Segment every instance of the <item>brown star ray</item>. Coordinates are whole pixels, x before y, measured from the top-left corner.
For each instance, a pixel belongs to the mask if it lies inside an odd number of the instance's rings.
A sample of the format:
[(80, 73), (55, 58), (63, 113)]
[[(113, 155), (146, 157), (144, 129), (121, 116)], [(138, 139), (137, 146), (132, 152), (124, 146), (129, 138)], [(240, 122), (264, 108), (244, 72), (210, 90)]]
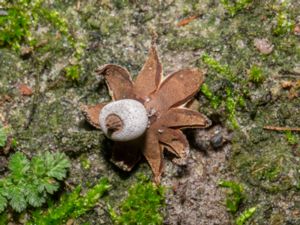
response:
[[(159, 184), (161, 175), (163, 171), (163, 149), (167, 150), (179, 158), (184, 158), (187, 156), (188, 142), (185, 136), (180, 129), (193, 128), (204, 128), (210, 125), (208, 118), (196, 111), (184, 107), (184, 105), (190, 101), (198, 91), (200, 86), (203, 82), (204, 78), (203, 74), (196, 68), (183, 69), (166, 76), (163, 80), (162, 73), (162, 67), (157, 52), (156, 47), (153, 43), (149, 51), (148, 57), (136, 80), (132, 81), (129, 72), (121, 66), (110, 64), (105, 65), (96, 70), (97, 73), (103, 75), (105, 78), (113, 101), (123, 99), (132, 99), (140, 101), (145, 107), (148, 113), (150, 125), (143, 136), (136, 140), (125, 142), (116, 142), (112, 150), (112, 156), (111, 161), (117, 166), (126, 171), (130, 171), (138, 162), (143, 154), (150, 166), (154, 176), (154, 180)], [(99, 114), (102, 108), (106, 103), (101, 103), (94, 106), (82, 106), (83, 113), (90, 124), (99, 129)]]

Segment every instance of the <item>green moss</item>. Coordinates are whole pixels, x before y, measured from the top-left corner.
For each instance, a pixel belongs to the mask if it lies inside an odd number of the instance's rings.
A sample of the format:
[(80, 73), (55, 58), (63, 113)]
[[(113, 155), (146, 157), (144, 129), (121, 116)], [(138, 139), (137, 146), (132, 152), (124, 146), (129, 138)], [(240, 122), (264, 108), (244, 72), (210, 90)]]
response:
[(225, 64), (225, 65), (220, 64), (219, 62), (212, 57), (206, 54), (203, 54), (202, 57), (202, 61), (210, 68), (215, 71), (222, 76), (230, 80), (234, 80), (236, 76), (234, 76), (234, 75), (230, 69), (228, 65)]
[(228, 0), (221, 0), (221, 2), (223, 5), (228, 11), (231, 16), (238, 14), (236, 13), (248, 7), (253, 1), (254, 0), (234, 0), (236, 1)]
[(35, 0), (31, 1), (25, 0), (21, 0), (19, 1), (13, 1), (4, 5), (7, 9), (7, 14), (0, 17), (0, 25), (1, 29), (0, 36), (0, 46), (6, 45), (11, 46), (15, 49), (19, 49), (22, 42), (24, 42), (32, 46), (34, 46), (37, 42), (34, 37), (33, 32), (36, 27), (40, 21), (44, 19), (49, 22), (57, 29), (63, 33), (66, 34), (68, 30), (66, 22), (57, 11), (47, 8), (43, 8), (44, 0)]
[(119, 212), (111, 208), (110, 213), (111, 217), (115, 224), (139, 224), (143, 225), (152, 224), (163, 224), (163, 219), (162, 210), (164, 206), (164, 188), (161, 186), (157, 186), (150, 181), (146, 177), (142, 176), (139, 179), (138, 183), (131, 187), (128, 192), (128, 197), (123, 200), (119, 207)]
[(242, 185), (238, 183), (231, 181), (220, 181), (219, 184), (220, 187), (224, 187), (229, 189), (229, 192), (227, 193), (226, 202), (226, 206), (228, 211), (234, 214), (235, 213), (238, 211), (240, 205), (244, 199), (245, 197), (244, 189)]
[(227, 117), (230, 122), (231, 126), (235, 129), (239, 127), (236, 116), (236, 112), (238, 107), (245, 107), (245, 102), (243, 98), (243, 91), (238, 90), (233, 88), (233, 86), (237, 81), (237, 77), (231, 70), (227, 64), (223, 65), (213, 58), (206, 54), (205, 53), (202, 57), (203, 63), (207, 66), (212, 73), (216, 74), (226, 81), (225, 87), (223, 88), (222, 93), (214, 93), (214, 95), (207, 84), (203, 85), (201, 89), (202, 93), (207, 97), (211, 104), (214, 109), (220, 107), (224, 107), (227, 113)]
[(293, 145), (297, 144), (298, 143), (298, 139), (296, 135), (295, 135), (290, 131), (286, 131), (285, 133), (286, 139), (288, 143), (288, 144)]
[(121, 18), (118, 18), (107, 13), (103, 13), (101, 22), (100, 26), (100, 30), (102, 35), (107, 36), (111, 35), (113, 33), (119, 32), (121, 31), (123, 22), (122, 22)]
[(249, 78), (250, 81), (256, 84), (261, 84), (264, 80), (265, 78), (262, 68), (256, 65), (253, 65), (250, 69), (248, 74)]
[(173, 39), (168, 43), (168, 48), (171, 50), (194, 50), (202, 48), (205, 46), (205, 43), (202, 38), (193, 37), (187, 38), (183, 38), (185, 37), (177, 38), (177, 37)]
[(277, 133), (273, 134), (273, 133), (270, 134), (262, 130), (257, 129), (253, 129), (253, 132), (249, 132), (251, 139), (242, 144), (235, 143), (233, 147), (234, 155), (231, 162), (244, 181), (269, 193), (275, 194), (279, 192), (284, 192), (291, 189), (296, 189), (299, 181), (298, 173), (299, 167), (298, 163), (293, 160), (294, 156), (291, 152), (290, 146), (285, 143), (284, 136), (279, 137)]
[[(68, 25), (67, 20), (59, 11), (53, 8), (53, 4), (48, 3), (44, 0), (35, 0), (31, 1), (25, 0), (20, 1), (12, 1), (8, 3), (5, 3), (4, 7), (7, 8), (7, 15), (0, 16), (0, 46), (7, 46), (19, 51), (22, 46), (30, 47), (34, 52), (40, 49), (43, 51), (56, 51), (59, 45), (57, 36), (58, 32), (63, 36), (59, 42), (64, 42), (63, 46), (64, 50), (67, 47), (73, 51), (70, 61), (73, 63), (65, 68), (65, 70), (68, 78), (72, 80), (78, 80), (80, 74), (81, 60), (84, 54), (85, 42), (80, 37), (76, 37), (71, 30), (71, 25)], [(50, 28), (44, 33), (37, 32), (38, 27), (42, 27), (46, 25)], [(55, 48), (53, 48), (54, 43), (50, 43), (47, 49), (47, 45), (41, 48), (41, 43), (51, 42), (51, 39), (55, 39)]]
[(57, 11), (55, 10), (49, 10), (49, 8), (46, 8), (42, 7), (38, 10), (40, 10), (38, 14), (41, 16), (43, 14), (44, 19), (51, 24), (52, 24), (52, 26), (58, 30), (64, 35), (71, 35), (68, 33), (69, 31), (67, 20)]
[(95, 186), (87, 190), (85, 194), (81, 195), (81, 187), (79, 186), (77, 187), (70, 193), (62, 195), (61, 199), (60, 199), (59, 203), (55, 204), (50, 204), (48, 210), (37, 210), (32, 213), (33, 217), (32, 220), (26, 223), (28, 225), (36, 225), (34, 224), (43, 225), (59, 225), (66, 224), (67, 220), (71, 218), (75, 219), (83, 215), (94, 207), (95, 207), (101, 197), (107, 192), (110, 187), (107, 179), (101, 179)]
[(79, 79), (80, 75), (80, 66), (78, 65), (73, 65), (65, 67), (65, 76), (69, 79), (74, 81)]
[(290, 33), (293, 29), (295, 25), (295, 24), (289, 17), (289, 16), (288, 12), (282, 11), (278, 13), (276, 17), (276, 25), (273, 30), (273, 34), (276, 35), (284, 35)]
[(215, 109), (217, 109), (221, 102), (220, 97), (213, 94), (213, 93), (210, 89), (206, 83), (204, 83), (201, 87), (201, 91), (204, 95), (210, 102), (212, 107)]
[(237, 128), (239, 127), (236, 117), (236, 108), (237, 102), (234, 98), (229, 96), (230, 97), (227, 97), (225, 101), (226, 109), (228, 114), (228, 118), (231, 123), (232, 124), (233, 128)]
[(241, 213), (241, 215), (235, 220), (235, 224), (238, 225), (242, 225), (244, 224), (252, 217), (256, 210), (256, 207), (252, 207), (248, 209), (247, 209)]
[(90, 161), (85, 154), (81, 155), (80, 160), (80, 161), (82, 168), (84, 168), (86, 170), (90, 169), (91, 165), (91, 162)]
[(24, 12), (19, 8), (18, 7), (16, 8), (12, 8), (7, 10), (7, 15), (3, 16), (0, 16), (0, 46), (11, 45), (14, 49), (18, 49), (20, 47), (19, 43), (25, 39), (25, 37), (30, 37), (31, 35), (29, 30), (30, 26), (30, 19), (29, 15)]
[(120, 10), (121, 9), (125, 8), (126, 7), (130, 4), (130, 1), (128, 0), (112, 0), (113, 3), (116, 8)]

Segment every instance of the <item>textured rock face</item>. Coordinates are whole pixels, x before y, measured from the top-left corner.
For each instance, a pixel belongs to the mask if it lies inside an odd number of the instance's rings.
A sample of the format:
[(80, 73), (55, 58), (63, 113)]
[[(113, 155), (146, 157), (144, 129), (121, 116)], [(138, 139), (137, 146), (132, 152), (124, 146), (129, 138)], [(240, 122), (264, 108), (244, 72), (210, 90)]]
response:
[[(167, 209), (168, 215), (166, 219), (166, 224), (185, 224), (189, 225), (200, 224), (222, 224), (227, 225), (231, 224), (230, 219), (225, 206), (221, 204), (224, 199), (224, 194), (221, 189), (217, 186), (218, 182), (222, 179), (232, 179), (232, 175), (226, 171), (227, 157), (229, 156), (230, 150), (229, 145), (224, 144), (222, 150), (214, 150), (212, 147), (208, 146), (205, 151), (195, 148), (191, 150), (186, 166), (177, 168), (169, 163), (165, 166), (168, 168), (168, 173), (164, 181), (164, 185), (172, 187), (172, 191), (169, 192), (167, 199)], [(209, 129), (193, 131), (191, 135), (194, 138), (196, 146), (203, 142), (212, 140), (217, 132), (218, 133), (227, 136), (226, 130), (219, 126), (215, 126)]]
[[(183, 67), (197, 67), (207, 70), (205, 82), (212, 92), (211, 96), (200, 93), (198, 97), (201, 104), (200, 111), (209, 116), (215, 126), (211, 129), (189, 135), (191, 148), (187, 166), (177, 166), (166, 161), (166, 171), (162, 178), (162, 183), (168, 187), (166, 214), (165, 220), (167, 224), (232, 224), (234, 219), (246, 209), (257, 205), (257, 210), (248, 223), (261, 225), (278, 224), (299, 224), (300, 207), (299, 180), (300, 163), (299, 134), (291, 133), (298, 143), (287, 138), (289, 134), (264, 130), (262, 126), (269, 125), (300, 127), (299, 112), (300, 105), (299, 88), (281, 89), (281, 82), (286, 80), (295, 83), (299, 78), (299, 38), (291, 28), (283, 24), (295, 24), (294, 30), (299, 26), (300, 1), (288, 1), (284, 4), (271, 0), (257, 1), (237, 11), (216, 1), (146, 1), (89, 1), (58, 1), (50, 6), (56, 9), (69, 21), (74, 21), (68, 25), (78, 45), (84, 45), (83, 54), (79, 61), (82, 66), (79, 79), (73, 82), (66, 78), (64, 68), (69, 62), (73, 63), (74, 51), (59, 34), (55, 35), (52, 31), (48, 33), (49, 27), (41, 24), (35, 35), (45, 41), (46, 45), (37, 47), (32, 55), (26, 58), (7, 47), (0, 49), (0, 120), (5, 120), (11, 127), (17, 142), (17, 149), (30, 156), (46, 150), (67, 152), (73, 162), (67, 183), (73, 185), (93, 183), (102, 176), (108, 177), (113, 187), (109, 194), (109, 199), (112, 204), (117, 204), (126, 193), (130, 185), (135, 182), (137, 173), (151, 174), (148, 166), (143, 162), (130, 174), (120, 172), (107, 161), (111, 144), (100, 131), (92, 128), (84, 121), (79, 109), (81, 103), (91, 104), (109, 100), (107, 89), (101, 77), (97, 77), (94, 71), (98, 66), (107, 63), (116, 63), (130, 69), (133, 75), (138, 72), (146, 57), (151, 38), (151, 30), (155, 29), (159, 37), (158, 42), (166, 75)], [(226, 198), (225, 190), (217, 186), (220, 179), (233, 180), (244, 184), (247, 196), (237, 213), (231, 216), (226, 210), (224, 203)], [(109, 224), (110, 220), (104, 203), (79, 220), (93, 224)], [(260, 85), (249, 81), (249, 72), (253, 65), (260, 67), (266, 78)], [(230, 117), (235, 117), (240, 127), (228, 135), (224, 127), (230, 127)], [(25, 96), (17, 90), (20, 84), (25, 84), (33, 90), (31, 95)], [(268, 40), (267, 47), (260, 45), (256, 47), (255, 40)], [(186, 25), (177, 25), (180, 20), (194, 16)], [(232, 145), (226, 145), (227, 137), (232, 135)], [(1, 169), (1, 175), (6, 174), (4, 165)], [(239, 101), (241, 96), (244, 101), (244, 105)], [(220, 64), (212, 63), (214, 58)], [(229, 111), (234, 106), (237, 110)]]

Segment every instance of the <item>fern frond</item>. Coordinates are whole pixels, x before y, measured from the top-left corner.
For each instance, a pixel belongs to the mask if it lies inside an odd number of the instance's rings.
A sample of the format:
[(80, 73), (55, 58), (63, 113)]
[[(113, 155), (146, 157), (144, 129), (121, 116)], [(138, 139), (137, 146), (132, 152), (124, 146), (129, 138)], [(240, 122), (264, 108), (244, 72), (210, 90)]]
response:
[(10, 195), (9, 196), (10, 201), (9, 202), (12, 208), (18, 212), (22, 212), (27, 206), (27, 202), (25, 198), (25, 196), (23, 192), (23, 187), (14, 186), (16, 187), (11, 187), (9, 191)]
[(70, 161), (68, 160), (67, 159), (65, 154), (61, 153), (55, 153), (53, 154), (47, 153), (45, 154), (46, 160), (45, 159), (47, 171), (47, 176), (55, 178), (59, 180), (63, 180), (66, 176), (66, 169), (70, 167)]
[(46, 171), (45, 162), (45, 158), (44, 160), (42, 155), (40, 156), (34, 156), (31, 161), (31, 167), (32, 173), (36, 175), (37, 177), (41, 177), (45, 176)]
[(57, 153), (51, 154), (49, 152), (35, 156), (30, 162), (22, 152), (15, 153), (10, 159), (9, 164), (10, 175), (0, 180), (0, 212), (4, 211), (5, 207), (9, 203), (12, 208), (18, 212), (22, 211), (29, 205), (34, 207), (38, 207), (45, 203), (48, 194), (52, 194), (59, 189), (59, 184), (58, 180), (61, 180), (66, 177), (67, 170), (70, 166), (70, 163), (65, 154)]
[(0, 210), (1, 212), (4, 211), (5, 207), (6, 209), (7, 204), (7, 200), (4, 196), (0, 195)]
[(30, 169), (30, 163), (29, 161), (23, 153), (19, 152), (18, 152), (14, 154), (10, 159), (8, 167), (11, 172), (12, 177), (17, 180), (20, 179), (25, 176), (26, 172)]

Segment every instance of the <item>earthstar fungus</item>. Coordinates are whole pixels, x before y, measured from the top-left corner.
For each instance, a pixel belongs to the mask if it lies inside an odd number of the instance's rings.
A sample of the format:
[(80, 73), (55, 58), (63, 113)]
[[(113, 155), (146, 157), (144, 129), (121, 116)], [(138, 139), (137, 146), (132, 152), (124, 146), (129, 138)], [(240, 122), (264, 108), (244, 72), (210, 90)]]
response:
[(162, 67), (157, 52), (155, 44), (151, 44), (148, 57), (142, 69), (139, 73), (135, 81), (132, 81), (130, 74), (126, 69), (120, 66), (111, 64), (106, 64), (96, 70), (97, 74), (103, 75), (107, 83), (113, 103), (101, 103), (91, 106), (84, 105), (82, 108), (83, 113), (90, 124), (96, 128), (102, 129), (106, 136), (115, 141), (112, 151), (111, 161), (122, 170), (129, 171), (133, 168), (143, 155), (149, 164), (154, 175), (154, 180), (159, 183), (163, 168), (163, 149), (167, 150), (173, 154), (179, 159), (186, 158), (188, 147), (188, 142), (185, 136), (180, 129), (191, 128), (204, 128), (210, 125), (210, 121), (205, 116), (198, 112), (185, 107), (193, 98), (203, 81), (203, 75), (197, 68), (183, 69), (173, 73), (163, 78), (162, 73)]

